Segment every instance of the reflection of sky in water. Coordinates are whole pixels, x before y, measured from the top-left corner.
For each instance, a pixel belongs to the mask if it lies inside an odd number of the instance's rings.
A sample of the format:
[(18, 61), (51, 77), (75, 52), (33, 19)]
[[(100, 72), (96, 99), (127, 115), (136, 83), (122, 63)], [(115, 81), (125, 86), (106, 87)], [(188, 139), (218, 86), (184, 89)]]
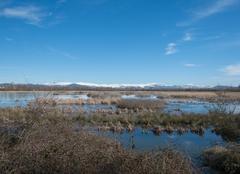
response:
[(120, 98), (125, 99), (130, 99), (145, 100), (157, 100), (158, 99), (157, 96), (153, 95), (143, 96), (129, 95), (124, 95)]
[[(171, 99), (166, 101), (167, 104), (164, 110), (165, 110), (165, 112), (172, 114), (177, 114), (177, 115), (182, 113), (193, 113), (202, 114), (206, 114), (212, 109), (214, 110), (215, 106), (217, 109), (217, 107), (216, 103), (212, 103), (205, 101), (189, 100), (183, 99), (185, 100), (177, 99)], [(234, 111), (235, 114), (240, 113), (240, 104), (239, 102), (237, 103), (228, 103), (226, 106), (227, 111)]]
[(57, 99), (80, 99), (87, 100), (89, 96), (85, 95), (69, 94), (60, 94), (54, 95), (48, 92), (0, 92), (0, 107), (12, 107), (19, 106), (23, 107), (27, 105), (29, 101), (35, 100), (35, 99), (43, 97), (47, 97)]
[(131, 136), (133, 136), (133, 141), (135, 145), (135, 150), (140, 151), (148, 151), (155, 150), (161, 148), (173, 148), (185, 153), (186, 154), (191, 157), (196, 164), (198, 163), (200, 159), (199, 159), (201, 154), (204, 149), (211, 147), (215, 145), (223, 145), (225, 144), (221, 136), (219, 136), (211, 132), (211, 130), (206, 130), (204, 135), (202, 136), (197, 135), (190, 132), (180, 135), (176, 133), (171, 134), (163, 133), (158, 136), (154, 135), (151, 131), (148, 131), (148, 133), (142, 133), (142, 129), (138, 128), (134, 132), (130, 133), (116, 134), (109, 132), (98, 132), (98, 134), (102, 134), (102, 135), (116, 139), (121, 142), (122, 145), (127, 148), (131, 148)]
[[(189, 155), (197, 165), (198, 161), (199, 163), (199, 158), (203, 150), (214, 145), (219, 144), (225, 144), (221, 137), (213, 133), (208, 129), (203, 136), (199, 136), (190, 132), (180, 135), (176, 133), (171, 134), (163, 133), (159, 136), (154, 135), (150, 130), (146, 133), (142, 133), (142, 129), (138, 128), (132, 133), (114, 134), (110, 132), (99, 133), (109, 137), (114, 138), (118, 140), (127, 148), (131, 148), (131, 136), (133, 136), (133, 141), (135, 145), (136, 150), (143, 151), (150, 151), (154, 149), (162, 148), (167, 147), (173, 147)], [(53, 97), (59, 99), (80, 99), (87, 100), (89, 96), (81, 94), (62, 94), (52, 95), (47, 92), (0, 92), (0, 107), (26, 106), (28, 102), (37, 98), (42, 97)], [(165, 109), (166, 112), (174, 113), (174, 112), (178, 113), (180, 111), (184, 112), (203, 113), (207, 113), (209, 108), (212, 104), (208, 102), (202, 102), (191, 100), (167, 100), (167, 105)], [(96, 105), (82, 105), (84, 106), (75, 105), (71, 106), (77, 110), (81, 109), (86, 112), (95, 111), (99, 109), (112, 110), (116, 110), (116, 106), (112, 105), (103, 105), (100, 104)], [(151, 99), (157, 100), (156, 96), (147, 96), (147, 99)], [(122, 96), (126, 99), (131, 99), (137, 96)], [(236, 109), (240, 112), (240, 105), (238, 104)], [(144, 96), (143, 99), (146, 99)]]
[(208, 109), (210, 108), (211, 104), (208, 102), (185, 102), (174, 100), (170, 100), (168, 101), (167, 102), (167, 106), (166, 104), (165, 112), (171, 113), (175, 114), (173, 113), (184, 112), (190, 113), (192, 112), (197, 113), (201, 113), (205, 114), (208, 113)]
[[(10, 107), (21, 106), (23, 107), (27, 105), (29, 101), (33, 100), (40, 97), (47, 97), (51, 98), (67, 100), (68, 99), (81, 99), (86, 100), (90, 98), (85, 94), (67, 93), (61, 94), (63, 93), (57, 93), (53, 94), (48, 92), (0, 92), (0, 107)], [(175, 99), (167, 99), (169, 100), (165, 100), (167, 104), (164, 110), (165, 112), (178, 115), (182, 113), (182, 112), (191, 113), (200, 113), (204, 114), (208, 113), (208, 111), (213, 105), (214, 104), (204, 101), (191, 100)], [(145, 96), (127, 95), (123, 95), (122, 98), (125, 99), (149, 100), (160, 100), (156, 97), (158, 96), (151, 95)], [(88, 111), (100, 109), (111, 109), (111, 107), (115, 110), (117, 108), (112, 106), (109, 107), (96, 105), (97, 106), (86, 105), (81, 108), (87, 111)], [(235, 105), (229, 104), (230, 110), (236, 106), (235, 114), (236, 113), (240, 113), (240, 105), (239, 103)]]
[(86, 95), (82, 95), (70, 94), (71, 95), (65, 94), (59, 94), (61, 95), (56, 95), (52, 97), (55, 99), (64, 99), (62, 100), (71, 99), (80, 99), (87, 100), (90, 98)]
[(46, 92), (0, 92), (0, 107), (9, 107), (22, 106), (26, 106), (28, 103), (30, 101), (40, 97), (44, 97), (48, 96), (48, 93)]

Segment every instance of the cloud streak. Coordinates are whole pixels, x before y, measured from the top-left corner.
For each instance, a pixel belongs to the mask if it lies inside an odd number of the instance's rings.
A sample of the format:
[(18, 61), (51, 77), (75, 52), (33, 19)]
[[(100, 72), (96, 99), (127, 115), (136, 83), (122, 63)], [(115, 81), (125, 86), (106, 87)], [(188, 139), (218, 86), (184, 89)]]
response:
[(176, 53), (177, 51), (176, 46), (178, 46), (174, 43), (169, 43), (165, 49), (165, 55), (171, 55)]
[(192, 34), (190, 33), (185, 33), (184, 38), (183, 36), (183, 41), (191, 41), (192, 39)]
[(170, 55), (174, 54), (178, 51), (177, 46), (179, 46), (183, 44), (185, 43), (183, 42), (187, 42), (192, 41), (193, 37), (192, 39), (192, 33), (187, 32), (187, 33), (184, 34), (183, 38), (174, 42), (169, 43), (165, 49), (165, 55)]
[(196, 10), (192, 12), (192, 19), (190, 20), (178, 23), (177, 22), (177, 26), (186, 26), (190, 25), (195, 22), (197, 21), (211, 16), (222, 12), (226, 10), (228, 8), (238, 3), (238, 0), (217, 0), (216, 2), (206, 7), (199, 10)]
[(234, 76), (239, 76), (240, 74), (240, 64), (235, 64), (237, 65), (230, 65), (226, 66), (223, 70), (227, 75)]
[(39, 7), (31, 5), (32, 6), (23, 6), (9, 7), (5, 8), (0, 11), (0, 16), (8, 18), (12, 18), (24, 20), (26, 23), (34, 25), (39, 26), (44, 19), (49, 16), (51, 16), (51, 13), (48, 13), (44, 11), (44, 10)]
[(188, 63), (183, 65), (188, 68), (193, 68), (198, 66), (195, 64)]
[(196, 19), (200, 19), (205, 18), (210, 16), (221, 12), (225, 10), (229, 7), (235, 5), (237, 2), (237, 0), (219, 0), (217, 1), (213, 4), (212, 5), (207, 7), (207, 8), (200, 11), (196, 11), (195, 13), (195, 17)]
[(63, 57), (67, 59), (73, 60), (77, 60), (79, 58), (75, 56), (74, 56), (71, 54), (67, 52), (55, 49), (55, 48), (50, 47), (46, 48), (52, 53)]

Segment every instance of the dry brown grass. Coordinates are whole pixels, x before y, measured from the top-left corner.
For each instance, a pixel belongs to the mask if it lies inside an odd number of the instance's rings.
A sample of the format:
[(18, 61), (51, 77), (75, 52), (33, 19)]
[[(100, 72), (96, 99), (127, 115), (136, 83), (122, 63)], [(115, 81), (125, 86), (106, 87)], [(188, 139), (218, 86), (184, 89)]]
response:
[(239, 144), (235, 144), (233, 145), (229, 145), (226, 147), (216, 146), (206, 150), (204, 153), (204, 157), (206, 161), (205, 161), (207, 165), (212, 167), (223, 172), (231, 174), (239, 174), (240, 172), (240, 146)]
[[(121, 95), (128, 95), (145, 96), (154, 95), (159, 96), (165, 98), (176, 98), (185, 99), (183, 98), (189, 99), (193, 99), (210, 100), (214, 100), (219, 94), (218, 95), (219, 92), (211, 91), (100, 91), (102, 92), (96, 91), (86, 91), (86, 93), (88, 93), (96, 98), (101, 97), (113, 96), (114, 97), (121, 97)], [(224, 97), (228, 100), (240, 100), (240, 92), (232, 92), (226, 91), (228, 92), (224, 92), (224, 95)], [(219, 93), (223, 93), (223, 92), (221, 92)]]
[(82, 105), (86, 104), (93, 105), (100, 104), (104, 104), (108, 105), (115, 104), (121, 99), (117, 98), (109, 97), (107, 98), (90, 98), (86, 100), (82, 99), (59, 99), (43, 98), (39, 98), (30, 102), (29, 105), (29, 106), (34, 105), (47, 105), (51, 106), (62, 105)]
[(117, 142), (85, 132), (81, 130), (77, 132), (73, 130), (73, 125), (66, 121), (66, 122), (49, 119), (44, 119), (40, 122), (36, 123), (22, 135), (20, 141), (13, 146), (4, 149), (0, 146), (0, 173), (4, 174), (11, 173), (15, 174), (24, 173), (40, 173), (51, 174), (64, 173), (73, 174), (80, 173), (87, 174), (108, 173), (119, 174), (123, 173), (130, 174), (153, 174), (157, 173), (184, 174), (193, 173), (194, 171), (190, 161), (182, 156), (183, 155), (172, 150), (165, 150), (149, 153), (138, 153), (124, 150)]
[(181, 133), (188, 131), (201, 135), (204, 133), (204, 129), (211, 127), (215, 133), (221, 135), (224, 140), (229, 141), (236, 142), (240, 140), (240, 119), (239, 115), (219, 114), (212, 113), (207, 115), (193, 114), (184, 114), (180, 116), (170, 116), (163, 113), (159, 113), (146, 111), (142, 112), (135, 112), (131, 109), (127, 109), (127, 113), (122, 109), (116, 112), (102, 110), (95, 113), (83, 113), (81, 110), (73, 112), (71, 108), (64, 110), (60, 109), (56, 107), (50, 107), (43, 105), (32, 105), (26, 108), (16, 108), (0, 109), (0, 124), (6, 124), (8, 125), (14, 123), (26, 127), (31, 127), (32, 124), (40, 121), (45, 118), (56, 120), (68, 120), (72, 122), (76, 122), (82, 125), (86, 125), (95, 126), (99, 127), (100, 129), (105, 126), (112, 127), (112, 130), (129, 129), (128, 127), (132, 127), (132, 129), (138, 126), (145, 128), (152, 129), (154, 132), (156, 127), (161, 127), (161, 131), (156, 131), (161, 133), (162, 131), (169, 132), (172, 130)]
[(123, 100), (119, 100), (117, 104), (117, 107), (123, 109), (132, 109), (136, 110), (141, 109), (139, 110), (147, 109), (149, 110), (150, 109), (154, 110), (159, 109), (163, 109), (164, 105), (164, 102), (159, 100), (143, 100), (127, 99), (121, 99)]
[(111, 97), (112, 98), (108, 97), (110, 98), (92, 98), (88, 99), (87, 104), (105, 104), (109, 105), (116, 104), (119, 100), (119, 98), (115, 98)]

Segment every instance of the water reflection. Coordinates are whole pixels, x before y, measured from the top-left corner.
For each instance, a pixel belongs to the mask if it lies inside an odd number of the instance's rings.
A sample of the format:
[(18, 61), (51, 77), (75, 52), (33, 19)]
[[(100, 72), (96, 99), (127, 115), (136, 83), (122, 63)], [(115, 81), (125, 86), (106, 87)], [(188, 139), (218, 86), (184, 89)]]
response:
[(120, 134), (118, 133), (114, 133), (109, 131), (103, 132), (98, 132), (94, 131), (95, 133), (115, 139), (121, 143), (125, 148), (129, 149), (133, 149), (139, 151), (150, 151), (159, 149), (164, 148), (173, 148), (180, 151), (185, 153), (193, 160), (195, 164), (199, 164), (199, 166), (201, 162), (200, 157), (204, 149), (206, 149), (215, 145), (225, 145), (226, 143), (221, 136), (214, 134), (210, 129), (206, 129), (204, 134), (200, 136), (189, 131), (181, 135), (176, 132), (169, 134), (165, 132), (158, 135), (158, 136), (151, 132), (152, 131), (147, 131), (140, 128), (136, 128), (134, 132), (128, 133), (130, 132), (124, 132)]
[[(81, 93), (67, 92), (63, 93), (59, 92), (55, 93), (45, 92), (0, 92), (0, 107), (4, 108), (5, 107), (17, 107), (15, 106), (25, 107), (31, 101), (40, 97), (47, 97), (55, 99), (65, 100), (72, 99), (79, 99), (86, 100), (90, 99), (87, 94)], [(189, 100), (177, 99), (159, 99), (159, 97), (152, 95), (144, 96), (128, 95), (124, 95), (120, 98), (127, 99), (131, 99), (142, 100), (140, 99), (149, 100), (165, 100), (166, 104), (165, 107), (164, 112), (175, 115), (180, 115), (183, 113), (187, 113), (206, 114), (210, 111), (208, 110), (215, 105), (214, 104), (207, 101), (202, 101), (187, 99)], [(89, 111), (95, 111), (99, 109), (103, 109), (115, 111), (117, 106), (113, 105), (103, 105), (105, 104), (90, 105), (86, 104), (85, 106), (81, 106), (81, 110), (82, 109), (88, 112)], [(228, 106), (228, 110), (230, 110), (235, 109), (235, 113), (240, 113), (240, 104), (239, 102), (237, 103), (229, 103)], [(72, 105), (73, 108), (76, 108), (76, 106)]]

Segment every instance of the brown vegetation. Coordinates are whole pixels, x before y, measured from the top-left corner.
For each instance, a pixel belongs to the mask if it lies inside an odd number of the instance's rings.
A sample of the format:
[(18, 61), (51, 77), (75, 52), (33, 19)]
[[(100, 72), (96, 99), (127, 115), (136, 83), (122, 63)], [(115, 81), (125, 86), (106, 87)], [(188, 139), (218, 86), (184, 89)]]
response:
[(123, 109), (127, 109), (125, 108), (130, 109), (141, 110), (145, 109), (150, 110), (162, 109), (164, 106), (164, 102), (159, 100), (144, 100), (128, 99), (124, 99), (120, 100), (117, 104), (117, 107)]
[(207, 165), (212, 167), (216, 169), (224, 172), (230, 174), (239, 174), (240, 172), (240, 145), (238, 144), (232, 144), (234, 145), (229, 145), (226, 147), (216, 146), (206, 150), (204, 153), (204, 155), (205, 161)]
[[(18, 141), (5, 141), (10, 135), (8, 131), (4, 133), (0, 137), (1, 146), (0, 147), (0, 173), (4, 174), (11, 173), (47, 173), (45, 174), (64, 173), (72, 174), (79, 173), (88, 173), (90, 174), (105, 173), (148, 174), (162, 173), (181, 174), (194, 173), (194, 171), (190, 161), (181, 154), (173, 150), (168, 149), (149, 153), (139, 153), (125, 150), (120, 146), (118, 142), (113, 141), (106, 138), (94, 135), (81, 130), (76, 131), (73, 125), (66, 118), (51, 117), (54, 115), (46, 115), (39, 120), (33, 117), (30, 119), (22, 122), (22, 128), (14, 134), (11, 135), (16, 137)], [(6, 119), (4, 124), (9, 124), (7, 129), (16, 127), (16, 124), (20, 124), (20, 122), (16, 123), (12, 121), (7, 123)], [(31, 122), (33, 125), (26, 124)], [(1, 126), (4, 126), (1, 121)]]

